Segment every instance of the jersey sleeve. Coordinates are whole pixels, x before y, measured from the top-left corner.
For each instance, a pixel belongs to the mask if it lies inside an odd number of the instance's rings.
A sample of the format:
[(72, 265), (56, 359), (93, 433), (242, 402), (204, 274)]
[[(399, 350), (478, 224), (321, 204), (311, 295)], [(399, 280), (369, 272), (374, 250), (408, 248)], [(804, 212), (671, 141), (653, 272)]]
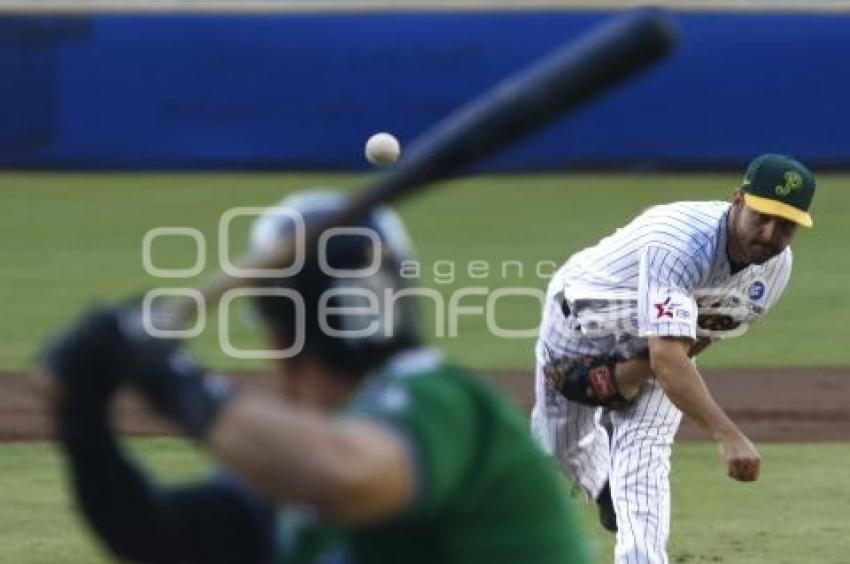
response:
[(694, 259), (677, 250), (663, 246), (648, 246), (641, 251), (638, 269), (638, 328), (640, 337), (686, 337), (692, 339), (696, 338), (697, 305), (692, 293), (699, 276), (699, 268)]
[(471, 467), (480, 443), (481, 426), (472, 394), (463, 385), (451, 378), (435, 375), (429, 375), (388, 381), (379, 386), (371, 386), (347, 409), (347, 416), (366, 418), (383, 424), (399, 434), (406, 443), (416, 472), (416, 496), (411, 512), (424, 513), (440, 507), (458, 490)]
[(766, 294), (763, 315), (774, 307), (784, 292), (790, 279), (793, 261), (793, 255), (790, 248), (787, 248), (781, 257), (777, 262), (767, 281), (768, 286), (765, 290)]

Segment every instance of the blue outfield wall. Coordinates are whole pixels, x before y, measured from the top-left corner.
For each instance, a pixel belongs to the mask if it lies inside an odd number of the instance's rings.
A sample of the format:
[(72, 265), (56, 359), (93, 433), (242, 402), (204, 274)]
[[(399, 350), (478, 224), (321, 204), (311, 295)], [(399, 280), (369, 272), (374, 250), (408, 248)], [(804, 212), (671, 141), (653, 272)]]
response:
[[(389, 130), (408, 141), (462, 103), (557, 45), (609, 16), (601, 12), (495, 12), (236, 15), (100, 15), (67, 17), (13, 16), (0, 17), (0, 167), (136, 168), (215, 168), (362, 169), (362, 142), (375, 130)], [(572, 166), (739, 166), (758, 152), (788, 152), (817, 165), (850, 166), (850, 15), (711, 13), (678, 13), (682, 45), (670, 59), (570, 119), (562, 121), (487, 163), (488, 170), (556, 170)]]

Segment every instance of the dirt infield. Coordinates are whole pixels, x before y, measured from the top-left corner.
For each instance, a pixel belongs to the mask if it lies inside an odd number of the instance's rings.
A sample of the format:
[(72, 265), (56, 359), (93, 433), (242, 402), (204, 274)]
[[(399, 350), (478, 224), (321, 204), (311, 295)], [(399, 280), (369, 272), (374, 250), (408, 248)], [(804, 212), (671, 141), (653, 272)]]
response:
[[(732, 371), (706, 370), (706, 380), (719, 402), (755, 441), (831, 441), (850, 440), (850, 405), (846, 402), (850, 394), (850, 369), (813, 369), (741, 369)], [(51, 436), (50, 425), (45, 413), (43, 401), (36, 395), (23, 374), (0, 374), (0, 441), (38, 440)], [(133, 397), (121, 397), (117, 410), (118, 427), (131, 434), (153, 434), (174, 433), (172, 429), (155, 418)], [(531, 383), (529, 374), (501, 372), (487, 376), (522, 408), (528, 410), (531, 404)], [(273, 386), (273, 379), (262, 374), (238, 377), (243, 386), (263, 389)], [(681, 439), (707, 439), (706, 435), (685, 420), (679, 433)]]

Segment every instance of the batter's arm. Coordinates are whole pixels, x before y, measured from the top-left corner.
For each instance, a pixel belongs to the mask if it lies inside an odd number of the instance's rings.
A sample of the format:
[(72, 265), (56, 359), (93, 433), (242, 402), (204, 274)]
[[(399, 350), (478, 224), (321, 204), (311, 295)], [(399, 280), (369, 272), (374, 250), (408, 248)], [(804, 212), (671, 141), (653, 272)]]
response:
[(42, 393), (53, 417), (59, 446), (65, 454), (70, 484), (81, 511), (93, 529), (114, 554), (122, 559), (155, 563), (192, 562), (225, 563), (269, 562), (272, 556), (274, 528), (272, 508), (234, 480), (217, 479), (179, 486), (161, 486), (146, 470), (126, 454), (110, 428), (110, 410), (119, 382), (115, 372), (134, 360), (133, 351), (124, 347), (115, 310), (97, 308), (88, 312), (70, 328), (51, 340), (42, 352), (41, 363), (32, 380), (33, 388)]
[(373, 421), (357, 418), (331, 418), (286, 404), (281, 400), (256, 394), (244, 393), (234, 400), (213, 427), (207, 444), (218, 459), (255, 489), (268, 498), (281, 503), (297, 503), (312, 506), (325, 516), (341, 522), (353, 523), (373, 521), (405, 509), (414, 499), (414, 467), (409, 447), (400, 432)]
[(650, 367), (670, 400), (683, 412), (710, 433), (718, 442), (728, 467), (728, 476), (741, 481), (753, 481), (757, 479), (760, 465), (760, 456), (753, 445), (713, 399), (701, 375), (689, 357), (689, 352), (694, 343), (692, 339), (664, 337), (654, 337), (649, 339)]
[(70, 435), (61, 433), (60, 443), (66, 455), (72, 488), (81, 511), (102, 542), (117, 556), (123, 559), (153, 563), (190, 562), (228, 563), (239, 562), (244, 563), (267, 562), (272, 557), (273, 515), (270, 507), (233, 481), (222, 478), (199, 483), (168, 487), (159, 486), (146, 471), (124, 454), (110, 430), (103, 426)]

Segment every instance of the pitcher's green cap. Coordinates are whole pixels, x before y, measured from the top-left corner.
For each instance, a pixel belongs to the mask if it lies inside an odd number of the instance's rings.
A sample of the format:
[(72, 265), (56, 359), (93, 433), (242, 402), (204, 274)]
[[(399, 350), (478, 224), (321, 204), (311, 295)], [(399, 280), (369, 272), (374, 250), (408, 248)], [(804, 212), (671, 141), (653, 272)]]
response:
[(749, 165), (745, 174), (742, 188), (746, 205), (760, 213), (781, 217), (806, 227), (810, 227), (814, 224), (809, 212), (816, 186), (814, 176), (808, 168), (798, 161), (790, 157), (776, 154), (765, 154), (754, 159)]

